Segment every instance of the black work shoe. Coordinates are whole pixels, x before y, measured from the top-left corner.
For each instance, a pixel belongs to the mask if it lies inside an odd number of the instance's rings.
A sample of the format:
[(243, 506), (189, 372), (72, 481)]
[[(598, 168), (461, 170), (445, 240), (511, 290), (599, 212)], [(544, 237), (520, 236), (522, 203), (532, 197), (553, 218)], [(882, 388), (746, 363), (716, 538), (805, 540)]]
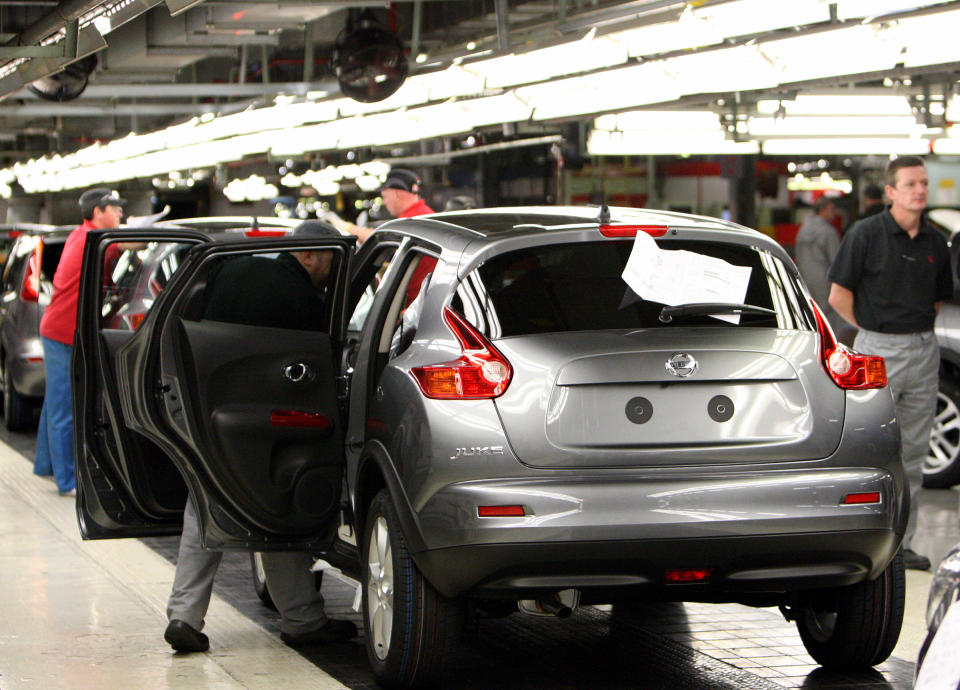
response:
[(347, 640), (357, 636), (358, 632), (356, 625), (352, 621), (344, 620), (328, 619), (326, 623), (319, 629), (309, 632), (295, 635), (281, 632), (281, 640), (287, 645), (292, 647), (312, 645)]
[(906, 569), (924, 570), (925, 571), (930, 569), (931, 563), (928, 558), (909, 549), (904, 549), (902, 553), (903, 562)]
[(209, 640), (207, 636), (183, 621), (174, 619), (169, 622), (164, 634), (164, 639), (171, 645), (173, 649), (179, 652), (203, 652), (209, 650)]

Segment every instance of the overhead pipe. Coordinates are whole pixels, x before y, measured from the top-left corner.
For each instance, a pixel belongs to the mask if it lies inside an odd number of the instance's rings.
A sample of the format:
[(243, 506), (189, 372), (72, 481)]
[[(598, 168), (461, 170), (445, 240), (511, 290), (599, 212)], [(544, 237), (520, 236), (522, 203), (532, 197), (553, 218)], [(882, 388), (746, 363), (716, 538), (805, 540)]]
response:
[(69, 23), (79, 18), (102, 4), (104, 0), (67, 0), (59, 4), (56, 8), (22, 31), (8, 44), (19, 45), (34, 45), (63, 28)]

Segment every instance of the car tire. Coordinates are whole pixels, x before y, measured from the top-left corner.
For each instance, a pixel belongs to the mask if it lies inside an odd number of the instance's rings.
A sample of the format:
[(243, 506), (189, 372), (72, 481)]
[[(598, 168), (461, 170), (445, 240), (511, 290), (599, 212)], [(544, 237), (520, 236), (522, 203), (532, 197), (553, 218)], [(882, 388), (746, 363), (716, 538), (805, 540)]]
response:
[(23, 431), (30, 425), (33, 415), (33, 406), (27, 398), (17, 393), (13, 383), (9, 362), (5, 362), (3, 376), (4, 389), (3, 394), (3, 415), (5, 427), (11, 431)]
[(363, 580), (363, 608), (367, 655), (372, 669), (379, 683), (392, 688), (428, 687), (441, 682), (447, 664), (455, 651), (463, 621), (463, 607), (461, 602), (441, 596), (422, 575), (408, 552), (388, 491), (382, 489), (372, 502), (365, 525), (362, 554)]
[(941, 377), (937, 397), (936, 413), (930, 439), (930, 452), (924, 463), (922, 484), (924, 488), (949, 488), (960, 482), (960, 386), (953, 378)]
[(809, 654), (823, 667), (834, 670), (867, 669), (884, 661), (892, 652), (900, 633), (904, 611), (905, 591), (905, 578), (902, 557), (899, 552), (877, 579), (817, 593), (808, 605), (798, 610), (796, 623), (803, 642)]
[(262, 560), (262, 554), (258, 552), (251, 552), (250, 557), (253, 583), (255, 592), (263, 605), (271, 609), (276, 610), (276, 606), (273, 601), (267, 585), (265, 573)]

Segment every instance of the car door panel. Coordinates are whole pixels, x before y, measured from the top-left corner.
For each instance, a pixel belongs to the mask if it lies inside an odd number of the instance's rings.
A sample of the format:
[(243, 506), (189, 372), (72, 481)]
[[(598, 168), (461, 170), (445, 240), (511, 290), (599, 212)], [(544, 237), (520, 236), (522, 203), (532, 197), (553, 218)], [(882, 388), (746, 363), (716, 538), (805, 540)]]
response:
[(78, 482), (78, 517), (84, 538), (112, 538), (122, 536), (153, 536), (179, 533), (183, 508), (186, 498), (186, 486), (168, 454), (123, 415), (121, 402), (126, 378), (124, 369), (118, 367), (123, 351), (141, 349), (144, 339), (139, 331), (101, 328), (103, 301), (110, 292), (105, 284), (104, 254), (108, 245), (115, 242), (152, 242), (205, 243), (208, 236), (196, 231), (158, 232), (139, 229), (135, 231), (91, 231), (86, 242), (78, 308), (78, 327), (73, 361), (76, 467)]
[[(134, 336), (125, 343), (100, 331), (97, 342), (110, 340), (115, 350), (100, 346), (108, 363), (99, 374), (104, 383), (115, 372), (117, 376), (111, 410), (133, 434), (165, 457), (178, 470), (194, 498), (208, 548), (316, 549), (334, 533), (343, 471), (342, 431), (335, 386), (342, 333), (343, 307), (352, 239), (233, 239), (191, 250)], [(326, 288), (330, 308), (328, 333), (203, 320), (200, 305), (211, 263), (246, 251), (267, 252), (330, 248), (338, 258)], [(143, 500), (144, 488), (129, 480), (123, 483), (130, 501)], [(123, 463), (107, 462), (119, 474)]]
[[(336, 388), (330, 383), (336, 379), (334, 348), (330, 334), (207, 321), (193, 322), (181, 319), (178, 330), (182, 333), (182, 365), (172, 360), (164, 365), (164, 376), (178, 380), (181, 399), (164, 406), (173, 426), (191, 431), (182, 438), (202, 453), (206, 471), (215, 491), (262, 529), (294, 535), (310, 534), (331, 517), (339, 505), (343, 453)], [(166, 393), (165, 400), (178, 396)]]

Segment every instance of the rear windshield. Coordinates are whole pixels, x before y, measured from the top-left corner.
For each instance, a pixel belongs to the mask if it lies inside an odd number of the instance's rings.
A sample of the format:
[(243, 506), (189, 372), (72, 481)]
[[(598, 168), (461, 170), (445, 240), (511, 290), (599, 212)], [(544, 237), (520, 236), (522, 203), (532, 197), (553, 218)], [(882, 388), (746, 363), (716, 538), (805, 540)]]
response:
[(660, 318), (664, 304), (640, 299), (628, 287), (621, 276), (633, 246), (633, 240), (539, 246), (508, 252), (491, 258), (465, 278), (459, 287), (452, 306), (460, 311), (489, 338), (543, 333), (594, 330), (686, 327), (690, 326), (731, 327), (763, 327), (811, 331), (813, 327), (812, 313), (805, 304), (798, 283), (777, 256), (743, 245), (694, 241), (661, 240), (657, 243), (661, 249), (684, 249), (752, 269), (743, 303), (768, 310), (774, 313), (744, 313), (736, 324), (704, 314), (677, 316), (668, 321)]

